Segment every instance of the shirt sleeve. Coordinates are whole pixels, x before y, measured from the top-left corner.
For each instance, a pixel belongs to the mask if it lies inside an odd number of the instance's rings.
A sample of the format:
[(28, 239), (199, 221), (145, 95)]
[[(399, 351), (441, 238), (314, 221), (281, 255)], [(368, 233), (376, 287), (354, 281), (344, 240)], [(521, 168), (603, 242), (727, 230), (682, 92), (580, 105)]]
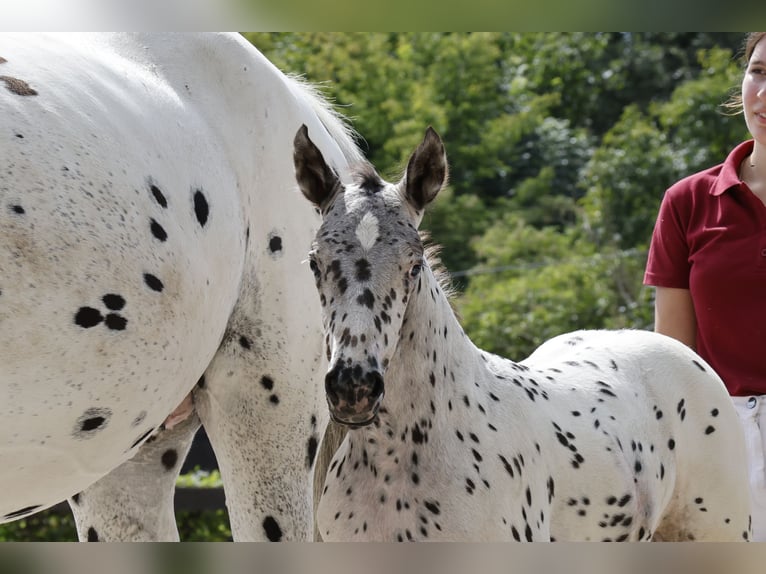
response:
[(688, 210), (683, 209), (684, 193), (675, 185), (666, 192), (663, 198), (652, 236), (644, 278), (644, 284), (652, 286), (689, 289), (690, 261), (690, 255), (686, 232), (688, 225)]

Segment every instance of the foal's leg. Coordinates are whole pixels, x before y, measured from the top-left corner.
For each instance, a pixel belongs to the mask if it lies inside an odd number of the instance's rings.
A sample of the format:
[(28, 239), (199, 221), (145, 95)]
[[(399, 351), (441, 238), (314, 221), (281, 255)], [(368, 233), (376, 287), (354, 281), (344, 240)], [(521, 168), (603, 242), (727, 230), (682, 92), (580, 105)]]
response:
[(157, 435), (143, 444), (135, 456), (77, 495), (68, 500), (76, 522), (78, 535), (80, 541), (178, 541), (179, 537), (175, 519), (174, 504), (175, 482), (200, 424), (198, 417), (194, 413), (171, 429), (160, 430)]

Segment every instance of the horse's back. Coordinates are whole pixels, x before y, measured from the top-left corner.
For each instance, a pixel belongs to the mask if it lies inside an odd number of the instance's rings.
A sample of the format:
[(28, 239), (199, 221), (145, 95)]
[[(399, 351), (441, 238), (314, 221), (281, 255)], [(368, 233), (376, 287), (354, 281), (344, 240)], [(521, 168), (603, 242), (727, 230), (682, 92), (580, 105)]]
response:
[(220, 143), (218, 129), (198, 113), (194, 94), (168, 82), (158, 61), (130, 36), (61, 36), (42, 37), (0, 36), (0, 154), (5, 162), (0, 178), (0, 432), (0, 491), (14, 494), (1, 500), (0, 519), (13, 519), (19, 509), (55, 503), (98, 478), (127, 457), (182, 399), (213, 357), (236, 299), (242, 271), (245, 239), (236, 179)]

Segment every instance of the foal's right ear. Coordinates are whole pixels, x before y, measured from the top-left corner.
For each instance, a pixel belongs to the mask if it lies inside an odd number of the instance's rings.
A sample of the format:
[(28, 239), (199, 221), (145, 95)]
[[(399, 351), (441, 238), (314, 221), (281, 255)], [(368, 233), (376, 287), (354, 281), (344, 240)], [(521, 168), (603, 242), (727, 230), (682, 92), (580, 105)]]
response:
[(303, 124), (299, 129), (294, 139), (294, 162), (297, 182), (304, 196), (322, 210), (335, 194), (340, 184), (340, 180), (335, 172), (325, 161), (320, 151), (309, 138), (307, 126)]

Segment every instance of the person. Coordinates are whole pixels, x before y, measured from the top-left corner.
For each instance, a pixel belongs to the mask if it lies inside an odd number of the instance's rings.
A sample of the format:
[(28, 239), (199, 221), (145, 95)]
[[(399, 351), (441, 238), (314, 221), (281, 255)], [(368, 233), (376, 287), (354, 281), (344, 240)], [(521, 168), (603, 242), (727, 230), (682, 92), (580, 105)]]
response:
[(747, 128), (752, 138), (736, 146), (721, 164), (686, 177), (668, 188), (662, 200), (651, 241), (644, 279), (645, 284), (655, 287), (655, 331), (674, 337), (696, 350), (721, 376), (731, 396), (744, 427), (751, 484), (753, 540), (766, 541), (766, 470), (764, 451), (766, 443), (766, 41), (764, 32), (748, 34), (745, 39), (744, 56), (745, 67), (740, 91), (729, 104), (743, 113)]

